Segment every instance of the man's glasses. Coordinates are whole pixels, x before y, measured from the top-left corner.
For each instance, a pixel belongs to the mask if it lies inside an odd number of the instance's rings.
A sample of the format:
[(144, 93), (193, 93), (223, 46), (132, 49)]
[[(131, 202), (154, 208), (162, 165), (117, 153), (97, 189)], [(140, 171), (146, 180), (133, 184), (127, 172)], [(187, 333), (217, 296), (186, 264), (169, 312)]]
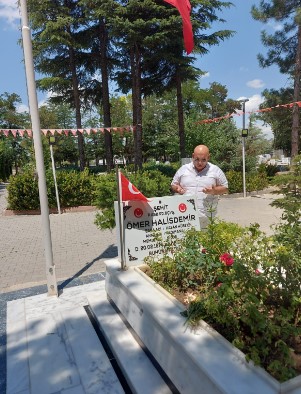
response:
[(209, 160), (205, 159), (201, 159), (195, 158), (194, 157), (193, 162), (201, 163), (205, 163)]

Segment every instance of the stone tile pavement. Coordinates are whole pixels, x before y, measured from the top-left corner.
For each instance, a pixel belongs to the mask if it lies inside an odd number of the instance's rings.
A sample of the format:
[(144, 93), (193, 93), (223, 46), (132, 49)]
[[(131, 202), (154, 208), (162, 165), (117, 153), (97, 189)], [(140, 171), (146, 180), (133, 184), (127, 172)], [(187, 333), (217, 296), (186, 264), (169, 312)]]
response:
[[(105, 271), (104, 259), (116, 257), (118, 253), (117, 251), (115, 230), (100, 231), (94, 223), (96, 211), (91, 212), (79, 212), (56, 214), (50, 214), (50, 220), (53, 254), (57, 280), (64, 280)], [(41, 219), (40, 215), (4, 216), (3, 213), (7, 205), (5, 188), (0, 184), (0, 288), (0, 292), (7, 292), (46, 283), (46, 265), (44, 255)]]
[(257, 223), (260, 225), (260, 229), (270, 236), (273, 232), (273, 228), (275, 224), (279, 224), (281, 219), (282, 211), (281, 209), (274, 207), (270, 205), (274, 200), (280, 197), (279, 195), (271, 193), (270, 189), (261, 192), (249, 194), (245, 198), (241, 195), (229, 195), (221, 196), (218, 206), (217, 217), (223, 220), (236, 223), (242, 226), (246, 226)]

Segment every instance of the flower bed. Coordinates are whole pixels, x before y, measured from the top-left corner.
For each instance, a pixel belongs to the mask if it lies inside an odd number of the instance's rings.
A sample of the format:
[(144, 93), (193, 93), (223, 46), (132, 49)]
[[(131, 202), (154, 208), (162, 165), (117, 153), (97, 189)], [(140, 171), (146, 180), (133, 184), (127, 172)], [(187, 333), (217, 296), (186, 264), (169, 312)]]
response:
[(184, 306), (148, 277), (136, 267), (124, 271), (120, 271), (120, 263), (116, 260), (107, 261), (106, 286), (108, 296), (117, 306), (125, 318), (180, 392), (187, 394), (221, 394), (259, 393), (272, 394), (280, 393), (285, 394), (301, 393), (301, 378), (297, 377), (281, 384), (262, 369), (247, 361), (244, 354), (232, 345), (202, 320), (196, 329), (191, 329), (185, 325), (185, 318), (180, 314), (185, 310)]
[(300, 355), (301, 324), (300, 319), (300, 284), (301, 270), (300, 257), (290, 248), (272, 237), (268, 237), (258, 229), (256, 225), (243, 229), (236, 225), (213, 220), (206, 232), (188, 231), (185, 238), (174, 245), (172, 240), (167, 240), (166, 252), (161, 260), (147, 259), (149, 266), (148, 275), (173, 294), (188, 303), (187, 309), (184, 313), (188, 324), (193, 327), (203, 319), (245, 354), (247, 358), (266, 369), (273, 377), (282, 382), (286, 381), (300, 374), (301, 370)]

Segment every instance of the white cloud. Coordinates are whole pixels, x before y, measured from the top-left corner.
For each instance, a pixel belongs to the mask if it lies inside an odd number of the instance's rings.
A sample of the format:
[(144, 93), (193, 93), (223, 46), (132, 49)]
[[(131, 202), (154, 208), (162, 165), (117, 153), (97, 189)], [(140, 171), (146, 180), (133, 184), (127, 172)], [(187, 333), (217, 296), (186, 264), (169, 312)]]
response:
[[(29, 108), (27, 104), (21, 103), (17, 108), (17, 112), (21, 113), (24, 112), (28, 112), (29, 114)], [(40, 98), (38, 102), (38, 106), (39, 108), (47, 103), (47, 99), (51, 96), (48, 94), (42, 98)]]
[(283, 24), (282, 24), (278, 22), (273, 22), (269, 21), (268, 24), (269, 27), (275, 31), (279, 31), (283, 30)]
[(210, 73), (208, 72), (204, 72), (206, 73), (202, 74), (200, 78), (202, 79), (206, 78), (209, 78), (210, 77)]
[(263, 123), (261, 122), (256, 122), (256, 126), (258, 126), (261, 130), (264, 135), (269, 139), (273, 139), (274, 137), (273, 133), (271, 129), (270, 125), (263, 125)]
[[(245, 102), (245, 126), (248, 127), (249, 119), (249, 113), (258, 110), (259, 106), (263, 101), (263, 98), (259, 95), (255, 95), (251, 96), (248, 98), (244, 96), (238, 97), (236, 100), (238, 101), (249, 100)], [(241, 128), (243, 120), (242, 114), (243, 116), (242, 108), (241, 106), (241, 110), (236, 112), (238, 116), (234, 116), (234, 120), (237, 126)]]
[(236, 99), (237, 101), (248, 100), (245, 104), (245, 108), (246, 112), (250, 112), (258, 109), (260, 104), (263, 102), (263, 99), (261, 95), (257, 94), (253, 95), (248, 98), (244, 96), (239, 97)]
[(17, 111), (18, 113), (29, 112), (29, 110), (28, 106), (22, 103), (22, 104), (17, 107)]
[(5, 20), (7, 25), (11, 27), (15, 27), (19, 26), (20, 16), (20, 15), (16, 0), (0, 0), (0, 19), (4, 19)]
[(256, 94), (250, 97), (248, 102), (246, 102), (246, 111), (250, 111), (248, 112), (254, 111), (259, 109), (259, 105), (264, 101), (262, 96), (258, 94)]
[(263, 81), (259, 79), (256, 79), (248, 81), (246, 85), (249, 87), (257, 89), (260, 88), (264, 87), (265, 85)]

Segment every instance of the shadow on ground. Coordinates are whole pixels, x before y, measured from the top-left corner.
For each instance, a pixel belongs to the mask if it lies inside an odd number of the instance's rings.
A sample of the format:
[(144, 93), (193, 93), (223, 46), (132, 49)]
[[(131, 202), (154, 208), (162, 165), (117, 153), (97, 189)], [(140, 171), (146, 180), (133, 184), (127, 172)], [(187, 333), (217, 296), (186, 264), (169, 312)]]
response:
[(64, 287), (68, 286), (74, 279), (78, 278), (84, 274), (89, 268), (93, 266), (94, 263), (102, 259), (114, 258), (118, 256), (118, 251), (117, 246), (111, 245), (110, 245), (104, 252), (90, 262), (88, 263), (81, 269), (71, 277), (63, 281), (58, 287), (59, 292), (61, 292), (62, 291)]

